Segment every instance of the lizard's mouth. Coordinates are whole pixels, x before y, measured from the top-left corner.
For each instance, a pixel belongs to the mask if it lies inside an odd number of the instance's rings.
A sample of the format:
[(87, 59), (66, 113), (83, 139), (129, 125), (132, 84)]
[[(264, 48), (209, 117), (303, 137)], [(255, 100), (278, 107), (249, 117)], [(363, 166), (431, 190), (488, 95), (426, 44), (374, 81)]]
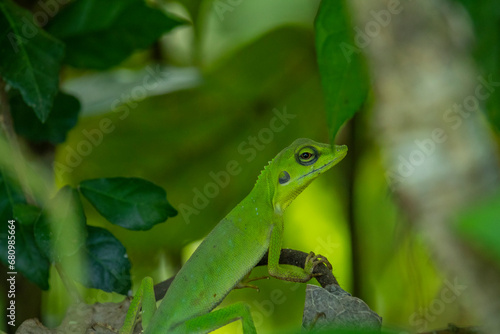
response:
[(300, 179), (305, 177), (311, 174), (313, 174), (323, 169), (328, 166), (337, 161), (340, 157), (336, 157), (336, 158), (324, 165), (318, 168), (314, 169), (310, 172), (306, 174), (301, 176), (302, 177), (297, 178), (297, 180), (301, 180)]

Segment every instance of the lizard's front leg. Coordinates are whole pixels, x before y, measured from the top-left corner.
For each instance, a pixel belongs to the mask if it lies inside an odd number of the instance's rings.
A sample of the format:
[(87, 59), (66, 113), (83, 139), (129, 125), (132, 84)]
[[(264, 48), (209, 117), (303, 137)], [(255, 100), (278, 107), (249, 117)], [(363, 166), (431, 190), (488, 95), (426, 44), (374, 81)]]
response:
[(271, 234), (268, 259), (268, 270), (270, 275), (276, 278), (289, 281), (298, 282), (307, 282), (313, 277), (322, 274), (313, 274), (313, 271), (316, 265), (320, 263), (325, 263), (330, 270), (331, 268), (330, 262), (320, 255), (316, 255), (312, 252), (307, 256), (304, 267), (302, 268), (290, 265), (280, 265), (279, 260), (281, 249), (283, 230), (283, 222), (282, 220), (274, 225)]

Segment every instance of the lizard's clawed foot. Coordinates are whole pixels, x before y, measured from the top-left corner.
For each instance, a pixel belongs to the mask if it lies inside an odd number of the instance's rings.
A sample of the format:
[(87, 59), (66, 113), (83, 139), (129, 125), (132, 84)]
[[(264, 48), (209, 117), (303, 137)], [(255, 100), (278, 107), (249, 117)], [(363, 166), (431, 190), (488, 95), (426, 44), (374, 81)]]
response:
[(315, 256), (314, 252), (310, 252), (307, 257), (305, 261), (305, 265), (304, 270), (312, 275), (314, 277), (322, 275), (318, 273), (312, 274), (314, 273), (312, 273), (315, 267), (320, 263), (324, 263), (330, 271), (331, 269), (332, 271), (332, 266), (328, 260), (323, 256), (319, 254)]
[(263, 276), (259, 277), (249, 278), (250, 273), (248, 273), (234, 288), (234, 289), (251, 288), (255, 289), (258, 291), (260, 291), (259, 287), (256, 286), (251, 284), (247, 284), (250, 282), (263, 279), (269, 279), (269, 276)]

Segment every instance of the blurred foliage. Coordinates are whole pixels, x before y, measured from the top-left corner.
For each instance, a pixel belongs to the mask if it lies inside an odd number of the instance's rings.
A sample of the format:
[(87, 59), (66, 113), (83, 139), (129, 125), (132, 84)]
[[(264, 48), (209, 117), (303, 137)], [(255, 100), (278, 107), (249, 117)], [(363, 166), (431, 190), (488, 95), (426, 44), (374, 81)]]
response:
[[(103, 70), (118, 64), (131, 55), (133, 51), (149, 47), (163, 34), (183, 23), (183, 21), (170, 15), (166, 16), (160, 11), (147, 6), (143, 0), (108, 0), (105, 6), (98, 2), (91, 0), (80, 0), (71, 3), (58, 13), (48, 26), (48, 31), (65, 43), (67, 48), (64, 61), (69, 65), (77, 67)], [(144, 18), (147, 18), (147, 24), (144, 24)]]
[[(85, 242), (87, 232), (86, 229), (86, 219), (77, 190), (65, 185), (56, 195), (43, 209), (35, 222), (35, 238), (37, 246), (43, 255), (52, 262), (60, 262), (62, 257), (70, 256), (75, 254), (80, 251)], [(67, 247), (63, 250), (55, 248), (54, 245), (62, 240), (70, 240), (73, 242), (65, 244)], [(55, 214), (51, 210), (55, 207), (65, 208)]]
[(80, 109), (80, 103), (74, 96), (66, 94), (62, 92), (58, 92), (54, 99), (52, 110), (44, 123), (41, 123), (32, 110), (24, 101), (20, 95), (13, 92), (10, 97), (9, 102), (11, 108), (16, 111), (12, 115), (16, 133), (35, 143), (46, 142), (56, 144), (64, 142), (66, 139), (67, 132), (75, 126), (77, 122)]
[[(15, 260), (17, 269), (25, 275), (29, 279), (45, 290), (49, 288), (48, 282), (49, 274), (49, 261), (40, 251), (37, 247), (35, 241), (34, 228), (32, 218), (27, 214), (33, 210), (28, 208), (26, 201), (20, 188), (5, 171), (0, 169), (0, 219), (5, 222), (14, 217), (14, 208), (18, 208), (20, 204), (25, 206), (22, 214), (18, 213), (15, 216), (16, 220), (15, 227), (17, 243), (16, 244), (17, 254)], [(2, 223), (0, 231), (0, 247), (7, 250), (9, 232), (8, 223)], [(9, 263), (8, 252), (0, 252), (1, 261), (6, 264)]]
[(484, 102), (485, 106), (485, 111), (488, 116), (491, 123), (496, 130), (500, 132), (500, 89), (496, 88), (500, 86), (500, 29), (498, 28), (500, 24), (500, 6), (497, 2), (492, 0), (477, 2), (470, 0), (454, 0), (461, 4), (468, 12), (472, 21), (474, 30), (473, 53), (478, 67), (481, 73), (483, 80), (489, 82), (487, 96)]
[[(353, 45), (351, 25), (344, 2), (312, 1), (228, 1), (218, 0), (169, 2), (151, 1), (155, 6), (146, 5), (142, 0), (110, 1), (104, 6), (94, 1), (76, 0), (54, 16), (45, 29), (20, 25), (21, 16), (32, 20), (32, 15), (9, 0), (0, 1), (0, 31), (14, 31), (16, 51), (5, 37), (0, 42), (0, 76), (6, 81), (15, 132), (26, 139), (22, 147), (31, 153), (30, 160), (46, 160), (33, 144), (55, 146), (55, 181), (80, 204), (78, 188), (89, 201), (82, 201), (87, 238), (81, 246), (87, 266), (103, 265), (83, 284), (125, 294), (131, 279), (117, 280), (116, 271), (131, 278), (135, 288), (146, 274), (158, 281), (173, 276), (202, 238), (250, 191), (261, 169), (284, 147), (300, 136), (324, 142), (336, 140), (360, 148), (332, 171), (322, 176), (299, 196), (286, 212), (284, 247), (319, 252), (330, 260), (339, 283), (345, 290), (353, 291), (353, 275), (359, 275), (359, 297), (383, 317), (385, 325), (414, 329), (445, 285), (425, 246), (406, 223), (389, 194), (383, 168), (369, 128), (371, 114), (359, 113), (355, 130), (349, 124), (337, 134), (342, 125), (366, 103), (368, 81), (358, 53), (338, 46)], [(64, 313), (65, 290), (60, 278), (36, 245), (36, 229), (42, 206), (50, 201), (37, 195), (38, 205), (29, 205), (12, 169), (0, 174), (0, 220), (18, 219), (17, 267), (25, 276), (50, 292), (44, 294), (44, 320), (55, 326)], [(242, 299), (249, 303), (259, 332), (298, 329), (300, 324), (306, 285), (271, 280), (259, 282), (260, 294), (250, 289), (232, 291), (223, 305)], [(486, 77), (498, 78), (497, 34), (489, 34), (498, 22), (498, 7), (490, 0), (478, 6), (463, 0), (476, 26), (478, 41), (475, 55)], [(493, 233), (498, 214), (491, 205), (465, 217), (459, 229), (474, 244), (498, 251), (498, 234)], [(59, 73), (63, 90), (92, 93), (92, 84), (82, 79), (99, 77), (115, 87), (128, 87), (104, 110), (85, 110), (85, 93), (80, 101), (59, 90)], [(170, 66), (192, 67), (202, 79), (186, 90), (172, 69), (157, 74), (156, 60)], [(446, 327), (448, 322), (467, 321), (457, 302), (442, 315), (424, 319), (427, 327)], [(148, 215), (145, 231), (135, 231), (114, 225), (137, 208), (145, 208), (136, 223)], [(116, 300), (117, 295), (78, 286), (89, 303)], [(111, 180), (133, 180), (139, 178), (153, 181), (139, 191), (132, 186), (122, 191)], [(498, 90), (485, 103), (492, 123), (498, 125)], [(359, 249), (359, 272), (352, 272), (351, 248)], [(19, 39), (27, 28), (35, 28), (39, 33), (28, 40)], [(0, 247), (6, 249), (7, 228), (2, 225)], [(238, 322), (218, 330), (229, 333), (239, 330)], [(226, 184), (218, 177), (236, 165)], [(155, 89), (164, 85), (178, 88), (159, 94)], [(352, 239), (349, 224), (356, 224), (359, 235)], [(132, 83), (126, 73), (145, 73)], [(89, 179), (104, 178), (106, 184), (89, 184)], [(483, 225), (474, 223), (478, 217), (491, 218)], [(264, 268), (257, 268), (253, 277), (265, 275)], [(180, 213), (164, 224), (157, 224), (174, 215), (175, 207)], [(5, 252), (0, 252), (2, 263), (8, 263)], [(216, 195), (206, 190), (215, 184)], [(101, 193), (105, 187), (106, 197), (92, 196)], [(347, 209), (350, 203), (354, 207), (352, 216)], [(170, 204), (161, 188), (168, 190)], [(156, 191), (158, 196), (143, 200)], [(50, 48), (49, 55), (38, 52)], [(20, 76), (18, 68), (28, 69)], [(270, 298), (279, 291), (281, 298)], [(39, 232), (38, 239), (48, 234)]]
[(476, 204), (461, 215), (457, 220), (457, 230), (474, 248), (485, 256), (498, 264), (500, 263), (500, 226), (499, 222), (500, 218), (500, 194), (495, 194), (485, 201)]

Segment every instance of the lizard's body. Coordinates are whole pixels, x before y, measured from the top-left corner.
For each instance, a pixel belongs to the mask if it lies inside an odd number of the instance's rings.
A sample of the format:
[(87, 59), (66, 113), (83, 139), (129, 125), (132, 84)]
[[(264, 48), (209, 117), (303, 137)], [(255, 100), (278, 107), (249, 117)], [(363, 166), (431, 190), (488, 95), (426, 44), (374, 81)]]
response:
[(236, 304), (211, 312), (235, 286), (241, 286), (245, 277), (269, 250), (268, 269), (270, 276), (290, 281), (305, 282), (310, 279), (315, 265), (324, 261), (313, 254), (306, 260), (305, 268), (278, 264), (283, 230), (283, 212), (296, 196), (319, 175), (340, 161), (347, 154), (347, 147), (321, 144), (308, 139), (299, 139), (278, 154), (261, 173), (253, 189), (209, 234), (181, 269), (169, 288), (158, 310), (145, 330), (145, 333), (175, 333), (206, 332), (217, 328), (237, 319), (242, 319), (244, 333), (254, 333), (255, 331), (248, 307), (242, 304)]
[[(255, 210), (255, 204), (248, 196), (237, 207), (243, 207), (248, 206), (250, 212), (254, 211), (252, 220), (233, 209), (212, 231), (200, 245), (195, 252), (177, 274), (162, 302), (167, 305), (163, 308), (169, 328), (177, 323), (170, 324), (170, 319), (175, 319), (179, 323), (210, 311), (220, 304), (225, 297), (253, 268), (260, 260), (266, 252), (269, 245), (271, 230), (271, 220), (265, 220), (266, 214), (265, 210)], [(196, 298), (185, 293), (186, 289), (195, 284), (199, 288)], [(249, 245), (243, 252), (233, 252), (235, 243), (243, 243)], [(210, 237), (211, 233), (223, 237), (222, 241)], [(183, 268), (199, 268), (199, 272), (195, 273)], [(249, 264), (248, 266), (238, 266), (239, 262)], [(210, 258), (205, 258), (203, 254), (211, 254)], [(230, 276), (223, 275), (224, 272), (231, 272)], [(254, 233), (249, 233), (250, 229)]]

